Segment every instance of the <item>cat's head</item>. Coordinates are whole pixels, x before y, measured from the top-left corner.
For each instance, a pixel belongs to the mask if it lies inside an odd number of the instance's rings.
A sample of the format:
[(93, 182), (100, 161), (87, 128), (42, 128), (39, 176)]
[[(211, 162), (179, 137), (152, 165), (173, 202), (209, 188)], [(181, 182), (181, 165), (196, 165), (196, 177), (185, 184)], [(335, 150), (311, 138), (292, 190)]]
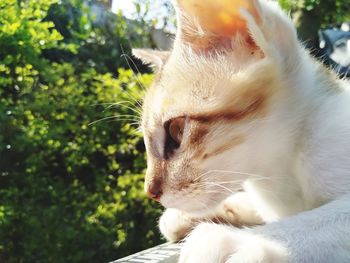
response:
[[(177, 10), (178, 28), (173, 50), (169, 52), (146, 50), (134, 50), (134, 55), (156, 67), (156, 78), (152, 87), (148, 90), (144, 101), (142, 125), (147, 154), (147, 171), (145, 183), (145, 189), (150, 196), (160, 201), (163, 205), (195, 213), (204, 213), (210, 210), (230, 194), (241, 189), (243, 181), (250, 178), (258, 179), (252, 173), (258, 172), (261, 167), (266, 166), (267, 157), (278, 159), (284, 145), (283, 139), (278, 136), (287, 131), (277, 115), (281, 114), (282, 97), (288, 97), (288, 92), (285, 87), (285, 74), (294, 69), (299, 53), (299, 46), (294, 28), (290, 20), (276, 5), (250, 0), (243, 10), (233, 4), (234, 0), (203, 1), (197, 0), (178, 0), (175, 4)], [(230, 20), (228, 14), (235, 18)]]

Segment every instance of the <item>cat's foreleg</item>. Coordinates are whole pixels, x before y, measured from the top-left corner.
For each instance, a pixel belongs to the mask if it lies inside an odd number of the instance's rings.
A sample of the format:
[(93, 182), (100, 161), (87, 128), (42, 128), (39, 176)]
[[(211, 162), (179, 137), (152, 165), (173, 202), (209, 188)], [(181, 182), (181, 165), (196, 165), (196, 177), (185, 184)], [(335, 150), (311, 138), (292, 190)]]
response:
[(164, 211), (164, 212), (160, 218), (159, 223), (159, 227), (160, 231), (165, 238), (169, 241), (175, 242), (180, 240), (184, 238), (202, 219), (193, 216), (187, 213), (177, 209), (169, 208)]
[(258, 216), (249, 196), (246, 192), (240, 192), (233, 195), (224, 200), (214, 211), (206, 216), (201, 217), (175, 209), (166, 209), (166, 210), (161, 217), (159, 223), (159, 227), (162, 234), (170, 241), (179, 241), (189, 234), (192, 229), (201, 222), (205, 222), (207, 221), (231, 225), (238, 227), (243, 226), (250, 226), (264, 223), (262, 219)]
[(180, 263), (221, 263), (235, 263), (239, 262), (260, 263), (286, 262), (301, 263), (307, 263), (350, 262), (350, 193), (341, 198), (313, 210), (307, 211), (281, 221), (249, 229), (240, 229), (227, 226), (208, 223), (199, 224), (192, 232), (187, 239), (181, 251), (180, 258)]
[(223, 223), (230, 224), (236, 226), (251, 226), (263, 224), (264, 222), (258, 214), (254, 204), (253, 203), (250, 196), (247, 192), (242, 191), (230, 196), (222, 202), (219, 206), (216, 211), (216, 215), (219, 219), (219, 221), (221, 217)]

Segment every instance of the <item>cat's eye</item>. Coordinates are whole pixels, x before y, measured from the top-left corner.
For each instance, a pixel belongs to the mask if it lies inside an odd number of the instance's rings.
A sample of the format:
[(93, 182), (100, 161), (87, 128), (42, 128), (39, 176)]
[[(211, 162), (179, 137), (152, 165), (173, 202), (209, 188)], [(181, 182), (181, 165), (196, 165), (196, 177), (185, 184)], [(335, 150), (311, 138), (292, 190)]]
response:
[(184, 127), (185, 122), (185, 118), (184, 117), (180, 117), (170, 121), (168, 130), (171, 137), (176, 143), (180, 145), (182, 140)]
[(164, 127), (166, 132), (165, 151), (165, 156), (168, 157), (173, 154), (174, 150), (175, 150), (180, 147), (182, 140), (184, 131), (185, 123), (185, 117), (179, 117), (172, 119), (165, 123)]

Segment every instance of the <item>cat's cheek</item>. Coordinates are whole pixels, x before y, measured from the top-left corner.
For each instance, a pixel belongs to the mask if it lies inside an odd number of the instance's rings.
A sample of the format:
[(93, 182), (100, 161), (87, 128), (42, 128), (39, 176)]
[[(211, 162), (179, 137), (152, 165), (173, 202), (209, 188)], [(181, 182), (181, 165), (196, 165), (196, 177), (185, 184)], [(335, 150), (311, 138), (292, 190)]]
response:
[(288, 255), (285, 248), (281, 245), (240, 229), (211, 223), (201, 223), (193, 230), (186, 240), (182, 249), (181, 250), (179, 262), (182, 263), (235, 263), (239, 262), (260, 263), (279, 263), (288, 262)]

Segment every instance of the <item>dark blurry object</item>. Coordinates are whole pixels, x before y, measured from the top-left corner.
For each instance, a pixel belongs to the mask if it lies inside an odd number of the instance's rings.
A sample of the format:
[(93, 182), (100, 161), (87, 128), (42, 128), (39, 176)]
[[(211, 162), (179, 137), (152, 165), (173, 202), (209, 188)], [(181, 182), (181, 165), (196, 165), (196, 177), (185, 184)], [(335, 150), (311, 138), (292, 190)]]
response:
[(338, 27), (333, 27), (322, 30), (319, 30), (320, 49), (320, 53), (325, 64), (329, 65), (331, 68), (341, 76), (350, 77), (350, 23), (343, 23)]

